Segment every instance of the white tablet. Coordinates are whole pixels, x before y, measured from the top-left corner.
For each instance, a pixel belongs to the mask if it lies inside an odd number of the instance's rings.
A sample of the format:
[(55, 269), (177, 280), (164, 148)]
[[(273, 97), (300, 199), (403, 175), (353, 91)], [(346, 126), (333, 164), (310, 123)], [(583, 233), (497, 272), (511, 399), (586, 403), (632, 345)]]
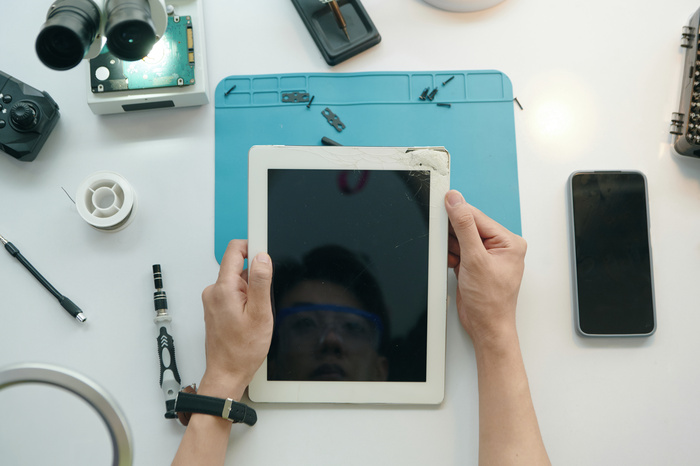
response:
[(443, 400), (444, 390), (448, 220), (443, 201), (449, 186), (449, 153), (442, 148), (254, 146), (249, 153), (249, 258), (262, 251), (270, 253), (274, 266), (273, 289), (274, 334), (269, 354), (250, 385), (249, 396), (255, 402), (300, 402), (438, 404)]

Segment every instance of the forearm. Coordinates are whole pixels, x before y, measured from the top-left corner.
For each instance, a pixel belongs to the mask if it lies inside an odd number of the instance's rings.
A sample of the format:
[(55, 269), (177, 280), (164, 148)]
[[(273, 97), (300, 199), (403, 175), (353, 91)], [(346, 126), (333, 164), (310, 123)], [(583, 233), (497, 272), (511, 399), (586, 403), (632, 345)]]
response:
[(224, 465), (226, 453), (231, 427), (231, 422), (209, 415), (193, 413), (173, 463), (173, 466), (188, 465)]
[[(224, 465), (232, 423), (220, 417), (210, 415), (193, 413), (190, 420), (172, 465), (181, 466), (201, 465), (206, 466)], [(246, 387), (231, 381), (219, 380), (208, 378), (205, 373), (197, 393), (222, 398), (231, 398), (239, 402)]]
[(478, 378), (479, 402), (479, 465), (542, 465), (550, 464), (541, 436), (530, 392), (516, 331), (514, 327), (496, 339), (483, 343), (475, 343)]

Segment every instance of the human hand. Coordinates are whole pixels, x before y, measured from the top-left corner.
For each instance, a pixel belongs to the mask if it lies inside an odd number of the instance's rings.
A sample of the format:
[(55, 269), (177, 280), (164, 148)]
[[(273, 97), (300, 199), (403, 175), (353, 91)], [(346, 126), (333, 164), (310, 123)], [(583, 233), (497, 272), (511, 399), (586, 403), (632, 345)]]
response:
[(457, 297), (457, 307), (461, 323), (474, 342), (475, 348), (487, 344), (500, 342), (503, 337), (509, 338), (515, 335), (515, 311), (519, 289), (524, 269), (524, 259), (527, 246), (523, 238), (514, 234), (479, 210), (467, 203), (458, 191), (452, 190), (447, 193), (445, 200), (446, 209), (450, 220), (450, 233), (448, 245), (448, 264), (454, 270), (458, 280)]
[(206, 333), (206, 370), (199, 389), (199, 393), (214, 396), (239, 400), (268, 353), (273, 329), (273, 320), (271, 306), (271, 295), (272, 265), (268, 254), (261, 253), (249, 262), (250, 273), (242, 268), (248, 253), (246, 240), (231, 240), (222, 260), (217, 281), (202, 292)]

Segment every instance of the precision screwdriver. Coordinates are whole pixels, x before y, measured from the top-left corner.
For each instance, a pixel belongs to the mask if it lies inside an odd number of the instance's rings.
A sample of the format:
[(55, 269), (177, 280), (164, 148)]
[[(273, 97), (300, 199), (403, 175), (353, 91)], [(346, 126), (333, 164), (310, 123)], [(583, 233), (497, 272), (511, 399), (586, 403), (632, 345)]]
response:
[(155, 290), (154, 295), (154, 304), (156, 315), (154, 322), (159, 332), (157, 339), (157, 343), (160, 366), (160, 383), (165, 399), (166, 410), (165, 414), (165, 418), (172, 419), (177, 418), (175, 411), (175, 402), (178, 394), (181, 388), (181, 381), (176, 362), (174, 340), (170, 333), (170, 324), (172, 319), (168, 312), (167, 298), (163, 286), (162, 272), (160, 264), (156, 264), (152, 266)]

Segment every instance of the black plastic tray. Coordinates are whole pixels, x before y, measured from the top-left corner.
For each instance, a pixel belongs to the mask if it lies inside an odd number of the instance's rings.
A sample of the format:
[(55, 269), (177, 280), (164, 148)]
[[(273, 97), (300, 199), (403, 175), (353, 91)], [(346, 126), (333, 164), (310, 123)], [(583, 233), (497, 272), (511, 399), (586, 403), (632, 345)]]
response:
[(330, 65), (336, 65), (360, 53), (377, 44), (381, 41), (381, 37), (362, 4), (359, 0), (341, 0), (337, 2), (346, 22), (349, 39), (338, 25), (332, 12), (328, 5), (318, 0), (292, 0), (298, 12), (326, 61)]

